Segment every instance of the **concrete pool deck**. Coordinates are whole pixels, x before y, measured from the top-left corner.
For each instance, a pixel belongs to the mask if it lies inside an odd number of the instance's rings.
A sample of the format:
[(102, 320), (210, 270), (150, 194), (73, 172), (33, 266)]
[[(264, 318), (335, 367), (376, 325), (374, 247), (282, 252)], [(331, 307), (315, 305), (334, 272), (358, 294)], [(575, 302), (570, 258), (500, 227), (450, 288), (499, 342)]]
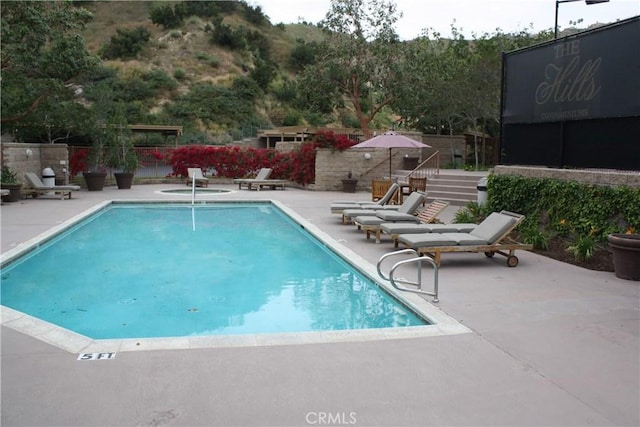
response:
[[(440, 272), (440, 303), (435, 306), (470, 329), (472, 333), (399, 339), (289, 345), (118, 352), (114, 360), (78, 361), (78, 356), (5, 326), (1, 328), (2, 426), (86, 425), (97, 426), (172, 425), (181, 426), (310, 425), (409, 426), (440, 425), (611, 425), (640, 426), (640, 283), (616, 278), (613, 273), (593, 272), (519, 250), (520, 265), (508, 269), (504, 257), (486, 258), (480, 254), (445, 254)], [(102, 192), (79, 191), (72, 200), (30, 199), (1, 205), (1, 247), (3, 253), (107, 199), (184, 200), (184, 196), (157, 194), (160, 189), (185, 187), (166, 183), (162, 185), (135, 185), (130, 191), (108, 187)], [(277, 200), (374, 265), (381, 255), (393, 249), (388, 239), (376, 244), (329, 212), (329, 202), (339, 199), (368, 199), (368, 193), (313, 192), (294, 189), (267, 191), (238, 191), (235, 185), (213, 185), (209, 186), (230, 189), (232, 193), (201, 197), (207, 200)], [(456, 210), (450, 206), (440, 218), (450, 221)]]

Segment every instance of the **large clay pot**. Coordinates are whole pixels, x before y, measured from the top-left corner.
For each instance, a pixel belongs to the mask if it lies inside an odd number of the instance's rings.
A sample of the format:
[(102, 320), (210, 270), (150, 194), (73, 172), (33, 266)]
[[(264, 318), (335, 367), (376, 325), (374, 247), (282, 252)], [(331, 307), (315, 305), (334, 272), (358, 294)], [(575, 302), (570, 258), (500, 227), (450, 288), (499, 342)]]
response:
[(132, 185), (134, 176), (134, 173), (128, 173), (122, 172), (120, 173), (114, 173), (114, 175), (118, 189), (130, 189)]
[(355, 193), (356, 191), (357, 184), (358, 180), (353, 178), (342, 179), (343, 187), (343, 191), (349, 193)]
[(21, 193), (22, 184), (11, 184), (3, 183), (0, 188), (9, 190), (9, 194), (2, 197), (2, 200), (8, 202), (15, 202), (20, 199)]
[(105, 183), (106, 177), (106, 172), (82, 172), (87, 186), (88, 191), (102, 191)]
[(614, 268), (616, 276), (623, 279), (640, 281), (640, 234), (629, 234), (615, 233), (608, 236), (608, 241), (612, 251)]

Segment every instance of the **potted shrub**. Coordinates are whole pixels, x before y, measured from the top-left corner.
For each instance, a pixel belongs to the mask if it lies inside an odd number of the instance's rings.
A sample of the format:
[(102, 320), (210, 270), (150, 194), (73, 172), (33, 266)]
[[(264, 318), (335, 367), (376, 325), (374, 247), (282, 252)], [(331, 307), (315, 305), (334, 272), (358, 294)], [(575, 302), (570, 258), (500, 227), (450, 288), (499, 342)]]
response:
[(343, 187), (343, 191), (349, 193), (355, 193), (358, 180), (357, 178), (353, 178), (351, 170), (347, 175), (347, 178), (342, 180)]
[(94, 139), (93, 143), (89, 149), (87, 156), (87, 170), (82, 172), (88, 191), (101, 191), (103, 190), (106, 178), (106, 167), (107, 161), (106, 157), (104, 140), (100, 137)]
[[(114, 103), (110, 100), (112, 95), (109, 91), (99, 92), (98, 100), (93, 107), (95, 118), (94, 123), (89, 126), (89, 133), (93, 143), (89, 151), (87, 158), (88, 171), (83, 173), (89, 191), (102, 191), (106, 177), (106, 167), (125, 169), (123, 158), (128, 157), (126, 146), (129, 131), (126, 118), (124, 103)], [(131, 168), (133, 161), (129, 160), (127, 168)], [(135, 157), (134, 171), (137, 166), (137, 157)]]
[(130, 139), (121, 134), (117, 138), (112, 141), (108, 148), (108, 166), (119, 171), (114, 173), (118, 189), (130, 189), (132, 185), (134, 175), (139, 163), (137, 154), (134, 146)]
[(18, 179), (16, 173), (11, 170), (6, 164), (2, 168), (0, 178), (0, 186), (2, 189), (9, 190), (9, 194), (2, 197), (2, 201), (13, 202), (18, 201), (20, 197), (21, 193), (22, 183)]

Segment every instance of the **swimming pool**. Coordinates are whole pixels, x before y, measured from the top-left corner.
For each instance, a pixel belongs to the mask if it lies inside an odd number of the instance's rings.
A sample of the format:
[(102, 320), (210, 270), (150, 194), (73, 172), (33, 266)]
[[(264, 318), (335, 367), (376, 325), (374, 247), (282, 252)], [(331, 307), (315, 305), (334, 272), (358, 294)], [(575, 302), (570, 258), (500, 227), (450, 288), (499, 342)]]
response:
[(423, 325), (427, 323), (315, 240), (271, 204), (225, 204), (188, 206), (152, 204), (111, 205), (2, 271), (2, 304), (96, 339), (139, 338), (202, 335), (224, 335), (378, 328)]
[[(71, 348), (109, 342), (111, 349), (119, 337), (118, 347), (133, 346), (126, 338), (149, 345), (150, 341), (138, 337), (181, 337), (180, 348), (198, 346), (213, 341), (229, 343), (252, 345), (275, 336), (282, 342), (323, 342), (355, 335), (367, 328), (371, 337), (389, 336), (391, 331), (403, 331), (408, 336), (433, 333), (421, 318), (405, 307), (422, 304), (410, 301), (400, 306), (372, 280), (370, 268), (343, 270), (348, 264), (345, 259), (358, 261), (356, 254), (341, 254), (337, 245), (312, 226), (278, 203), (261, 201), (251, 206), (235, 203), (198, 204), (192, 210), (187, 204), (143, 203), (140, 213), (129, 204), (107, 203), (92, 210), (89, 217), (63, 225), (19, 256), (3, 256), (3, 304), (16, 310), (3, 309), (3, 324), (32, 323), (38, 316), (46, 319), (39, 329), (47, 329), (60, 322), (55, 316), (80, 319), (82, 339)], [(22, 287), (35, 295), (40, 279), (35, 275), (25, 281), (31, 260), (49, 257), (48, 263), (38, 268), (42, 277), (57, 271), (53, 286), (64, 282), (64, 287), (54, 292), (62, 297), (70, 287), (71, 275), (78, 284), (71, 293), (72, 304), (56, 303), (49, 297), (28, 321), (20, 315), (32, 309), (11, 302), (11, 281), (30, 284)], [(155, 333), (159, 325), (147, 321), (148, 301), (164, 292), (168, 292), (176, 307), (164, 313), (168, 326), (174, 327), (175, 315), (186, 316), (188, 321), (220, 315), (227, 324), (223, 325), (209, 323), (183, 330)], [(331, 264), (328, 277), (282, 278), (279, 266), (284, 258), (296, 259), (303, 270), (316, 271), (309, 266), (315, 262), (320, 265)], [(138, 256), (126, 261), (114, 252), (119, 242), (132, 247), (144, 239), (157, 242), (148, 249), (137, 249)], [(118, 236), (114, 244), (96, 234), (94, 227), (114, 212), (126, 212), (127, 221), (119, 219), (106, 227), (110, 236)], [(116, 323), (109, 328), (129, 333), (100, 335), (82, 320), (91, 317), (101, 319), (100, 324), (113, 317)], [(234, 244), (227, 240), (233, 235), (240, 235), (253, 222), (266, 240), (260, 245), (244, 237)], [(93, 249), (93, 256), (79, 255), (59, 244), (75, 233), (82, 237), (70, 239), (73, 248)], [(143, 234), (133, 220), (137, 216), (144, 218), (153, 236)], [(106, 303), (100, 309), (83, 298), (95, 292)], [(151, 331), (141, 332), (133, 328), (141, 312)], [(228, 249), (236, 245), (248, 256), (235, 262)], [(259, 288), (269, 277), (277, 277), (285, 286)], [(124, 277), (122, 265), (133, 264), (135, 280)], [(161, 243), (169, 244), (171, 256), (156, 254)], [(285, 315), (293, 314), (293, 327), (281, 328)], [(235, 312), (243, 298), (250, 308), (248, 312)], [(47, 331), (46, 334), (67, 334), (72, 327), (64, 325), (62, 331)], [(205, 283), (205, 291), (198, 293), (188, 286)], [(141, 308), (134, 317), (119, 317), (121, 313)], [(108, 260), (99, 267), (81, 268), (98, 262), (100, 258)], [(187, 273), (176, 273), (178, 265), (187, 263)], [(140, 281), (141, 289), (132, 291), (128, 283)], [(225, 293), (223, 284), (234, 281), (231, 293)], [(183, 230), (176, 239), (167, 234), (174, 229)], [(306, 306), (304, 311), (290, 309), (295, 304)], [(199, 240), (200, 249), (191, 246), (191, 240)], [(98, 271), (98, 280), (84, 273)], [(118, 278), (107, 286), (107, 278), (112, 276)], [(278, 225), (263, 221), (275, 217)], [(257, 260), (267, 260), (267, 264), (253, 265)], [(355, 291), (356, 297), (348, 296), (346, 290)], [(162, 261), (151, 268), (153, 258)], [(336, 315), (332, 309), (348, 309)], [(320, 298), (323, 303), (314, 302), (309, 297)], [(174, 218), (169, 221), (164, 217), (167, 213)], [(312, 242), (311, 248), (299, 245)], [(243, 279), (239, 279), (244, 272), (250, 273)], [(382, 314), (390, 315), (390, 319), (384, 320)], [(217, 221), (207, 221), (213, 215)]]

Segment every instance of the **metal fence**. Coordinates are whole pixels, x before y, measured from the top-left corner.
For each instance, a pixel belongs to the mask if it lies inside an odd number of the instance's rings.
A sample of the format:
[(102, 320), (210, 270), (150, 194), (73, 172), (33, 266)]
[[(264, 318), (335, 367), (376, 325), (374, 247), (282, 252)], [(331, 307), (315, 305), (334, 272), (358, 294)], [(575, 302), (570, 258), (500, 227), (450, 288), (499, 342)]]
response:
[[(169, 147), (152, 147), (135, 147), (136, 152), (139, 160), (139, 166), (135, 173), (135, 177), (140, 178), (164, 178), (171, 174), (172, 168), (170, 161), (171, 151), (175, 148)], [(82, 150), (88, 150), (88, 147), (72, 146), (68, 146), (70, 160)]]

